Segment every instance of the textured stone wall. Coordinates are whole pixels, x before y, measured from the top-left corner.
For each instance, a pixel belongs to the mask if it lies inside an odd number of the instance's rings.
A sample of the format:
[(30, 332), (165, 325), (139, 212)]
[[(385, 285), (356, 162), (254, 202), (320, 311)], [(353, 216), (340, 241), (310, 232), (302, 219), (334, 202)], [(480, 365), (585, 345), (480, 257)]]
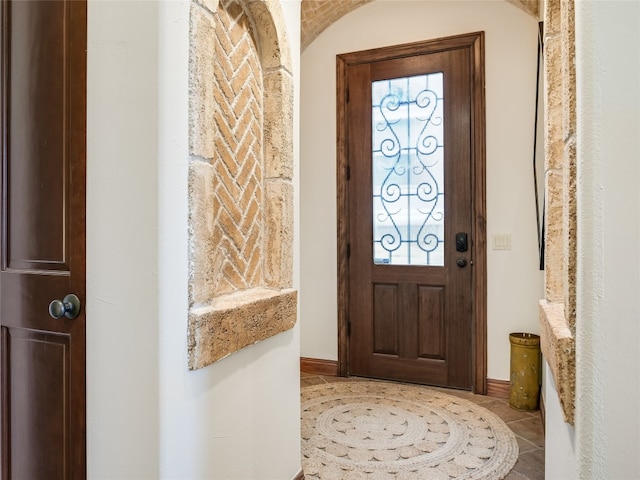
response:
[(361, 6), (373, 0), (302, 0), (301, 5), (301, 49), (303, 50), (321, 33), (329, 26), (344, 15)]
[(507, 0), (507, 2), (512, 4), (532, 15), (536, 18), (540, 18), (539, 17), (541, 10), (541, 6), (542, 2), (538, 0)]
[(293, 87), (288, 46), (279, 4), (274, 0), (203, 0), (192, 2), (190, 24), (189, 209), (189, 367), (193, 369), (203, 367), (240, 349), (293, 327), (296, 320), (296, 292), (292, 290), (293, 210), (293, 135)]
[(545, 93), (545, 184), (546, 188), (545, 287), (545, 298), (540, 305), (541, 335), (541, 348), (552, 372), (566, 422), (574, 423), (575, 372), (576, 275), (576, 235), (577, 231), (576, 214), (576, 96), (574, 0), (555, 0), (546, 2), (545, 9), (544, 61)]
[[(374, 0), (301, 0), (301, 47), (302, 51), (321, 33), (333, 23), (353, 10), (365, 4), (369, 3)], [(537, 18), (538, 18), (541, 4), (540, 0), (505, 0)]]

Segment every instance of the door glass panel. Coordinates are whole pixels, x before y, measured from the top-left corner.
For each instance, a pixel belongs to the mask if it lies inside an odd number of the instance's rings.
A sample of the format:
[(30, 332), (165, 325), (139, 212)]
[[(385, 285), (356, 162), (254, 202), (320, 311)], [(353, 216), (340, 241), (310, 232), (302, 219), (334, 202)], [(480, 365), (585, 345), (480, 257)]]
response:
[(443, 72), (430, 74), (372, 82), (372, 159), (373, 203), (373, 261), (377, 264), (431, 266), (444, 266), (444, 125)]

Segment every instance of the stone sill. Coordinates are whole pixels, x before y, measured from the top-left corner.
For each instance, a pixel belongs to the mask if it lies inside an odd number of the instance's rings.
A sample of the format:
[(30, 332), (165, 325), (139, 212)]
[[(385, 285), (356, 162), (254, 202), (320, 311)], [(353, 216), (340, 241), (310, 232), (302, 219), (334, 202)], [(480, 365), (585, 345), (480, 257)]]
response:
[(542, 299), (539, 306), (540, 332), (540, 343), (542, 353), (548, 363), (553, 376), (562, 409), (565, 422), (574, 425), (575, 373), (575, 339), (572, 334), (564, 314), (564, 303), (550, 303)]
[(292, 289), (274, 290), (263, 288), (255, 288), (215, 298), (209, 305), (191, 308), (188, 317), (188, 366), (190, 370), (200, 369), (246, 347), (290, 329), (295, 325), (297, 317), (297, 291)]

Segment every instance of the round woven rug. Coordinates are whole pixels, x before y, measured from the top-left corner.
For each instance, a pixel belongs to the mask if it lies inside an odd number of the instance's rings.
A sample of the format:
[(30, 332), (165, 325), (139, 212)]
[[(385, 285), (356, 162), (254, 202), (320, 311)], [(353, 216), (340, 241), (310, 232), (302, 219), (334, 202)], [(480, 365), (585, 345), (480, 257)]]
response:
[(518, 445), (514, 434), (501, 419), (486, 409), (466, 400), (427, 387), (374, 381), (333, 382), (301, 388), (302, 454), (302, 466), (307, 480), (367, 480), (400, 479), (404, 480), (501, 479), (508, 474), (518, 458)]

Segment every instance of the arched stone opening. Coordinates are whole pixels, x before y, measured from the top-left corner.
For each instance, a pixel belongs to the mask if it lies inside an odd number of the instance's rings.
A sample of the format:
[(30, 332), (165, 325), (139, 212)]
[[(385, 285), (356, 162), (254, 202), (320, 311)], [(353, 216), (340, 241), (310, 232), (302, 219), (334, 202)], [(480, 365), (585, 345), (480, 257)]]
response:
[(545, 298), (540, 302), (541, 350), (552, 374), (562, 408), (564, 419), (567, 423), (574, 424), (576, 376), (576, 326), (577, 230), (577, 142), (575, 39), (575, 0), (561, 0), (545, 3), (544, 73), (545, 95), (545, 198), (546, 205), (545, 220)]
[(189, 291), (188, 364), (190, 369), (202, 368), (243, 348), (289, 329), (295, 325), (297, 312), (297, 292), (292, 290), (293, 260), (293, 82), (287, 38), (279, 2), (267, 0), (195, 0), (191, 2), (190, 25), (189, 98)]
[[(315, 0), (301, 0), (301, 48), (303, 52), (313, 41), (320, 34), (333, 23), (345, 15), (365, 4), (372, 2), (374, 0), (341, 0), (337, 1)], [(505, 0), (537, 18), (541, 9), (542, 0)]]

